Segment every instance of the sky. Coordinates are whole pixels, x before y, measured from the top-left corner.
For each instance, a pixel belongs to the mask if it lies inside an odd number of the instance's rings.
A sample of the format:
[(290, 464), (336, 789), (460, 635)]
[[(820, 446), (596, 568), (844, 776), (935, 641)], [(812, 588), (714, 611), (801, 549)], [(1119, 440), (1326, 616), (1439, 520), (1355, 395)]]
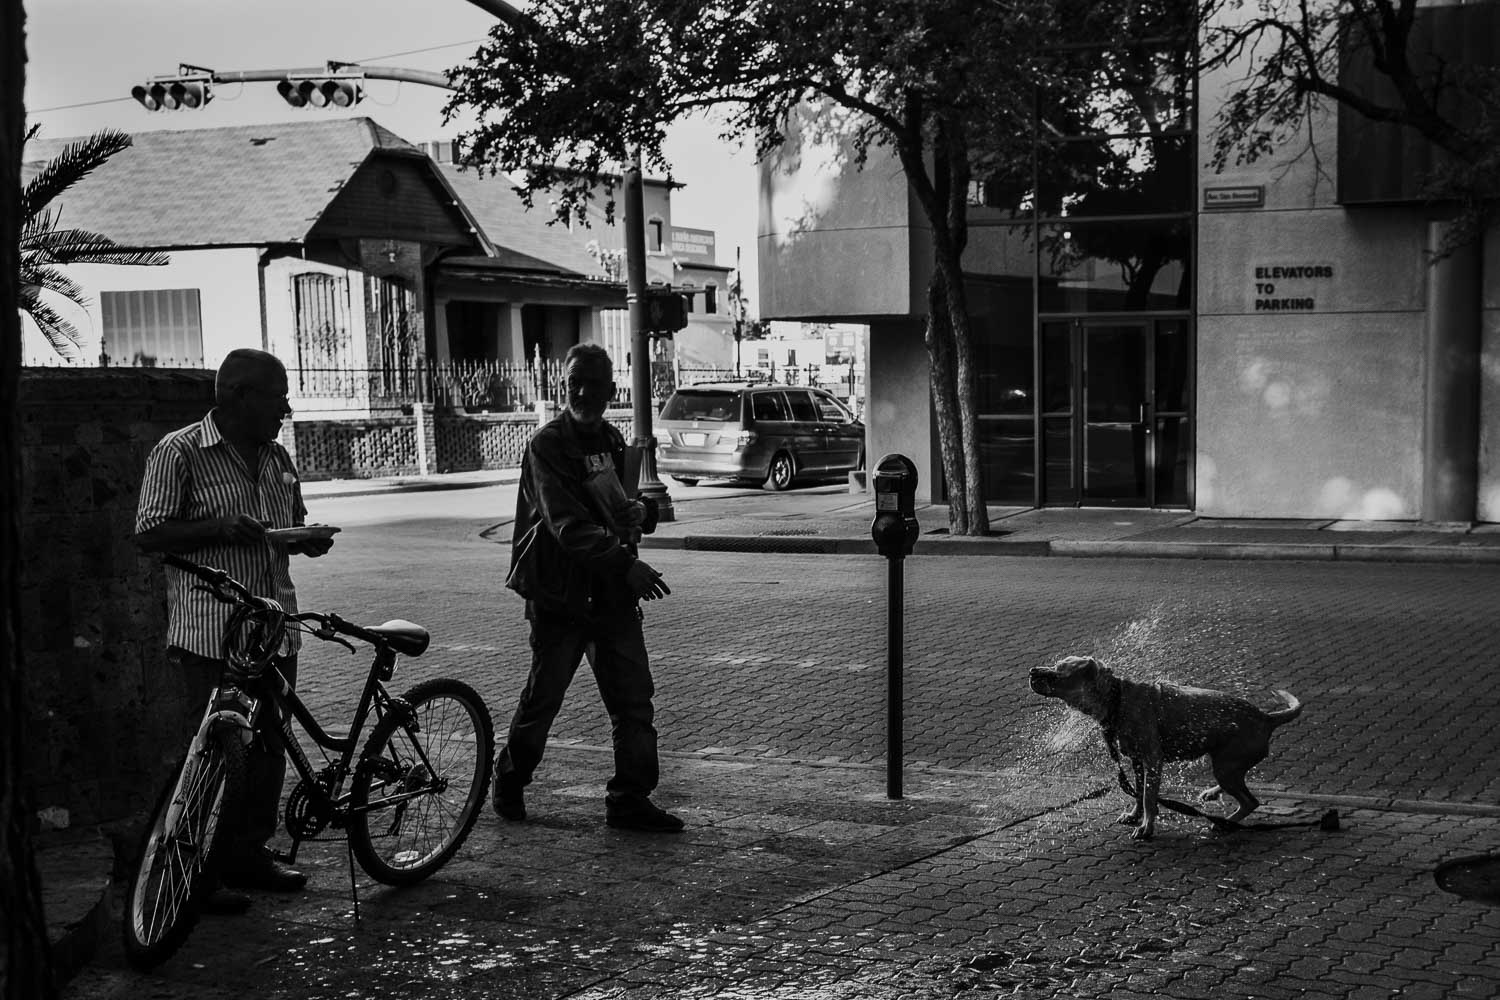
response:
[[(420, 84), (379, 80), (366, 81), (364, 101), (350, 109), (292, 109), (278, 96), (274, 83), (220, 84), (205, 108), (149, 113), (130, 97), (131, 87), (152, 77), (176, 73), (181, 62), (222, 72), (323, 66), (328, 60), (441, 72), (467, 59), (494, 23), (491, 15), (466, 0), (47, 0), (24, 0), (28, 58), (25, 100), (29, 123), (41, 123), (43, 138), (59, 139), (113, 126), (127, 132), (285, 122), (311, 117), (369, 117), (411, 142), (454, 137), (472, 120), (459, 119), (444, 125), (442, 110), (449, 92)], [(669, 135), (666, 149), (676, 180), (686, 186), (673, 193), (673, 225), (717, 231), (717, 264), (732, 266), (739, 247), (747, 295), (755, 313), (756, 177), (752, 151), (720, 140), (712, 123), (699, 120), (679, 126)]]

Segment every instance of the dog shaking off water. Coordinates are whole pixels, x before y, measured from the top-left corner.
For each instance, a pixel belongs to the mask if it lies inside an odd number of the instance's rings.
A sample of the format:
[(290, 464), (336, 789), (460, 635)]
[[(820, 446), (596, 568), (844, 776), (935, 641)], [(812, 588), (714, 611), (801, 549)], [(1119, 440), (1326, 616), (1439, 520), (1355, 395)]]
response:
[(1132, 762), (1135, 778), (1136, 800), (1133, 808), (1121, 815), (1118, 822), (1134, 826), (1133, 839), (1152, 838), (1158, 814), (1158, 796), (1164, 762), (1192, 760), (1208, 754), (1218, 785), (1201, 793), (1200, 800), (1214, 799), (1222, 792), (1231, 796), (1239, 806), (1226, 819), (1238, 823), (1260, 804), (1244, 783), (1247, 771), (1268, 756), (1270, 735), (1276, 728), (1297, 718), (1302, 709), (1298, 700), (1287, 692), (1277, 691), (1289, 707), (1268, 713), (1245, 699), (1219, 691), (1163, 683), (1143, 683), (1119, 677), (1092, 657), (1068, 656), (1051, 668), (1032, 668), (1029, 686), (1040, 695), (1056, 698), (1100, 723), (1107, 743)]

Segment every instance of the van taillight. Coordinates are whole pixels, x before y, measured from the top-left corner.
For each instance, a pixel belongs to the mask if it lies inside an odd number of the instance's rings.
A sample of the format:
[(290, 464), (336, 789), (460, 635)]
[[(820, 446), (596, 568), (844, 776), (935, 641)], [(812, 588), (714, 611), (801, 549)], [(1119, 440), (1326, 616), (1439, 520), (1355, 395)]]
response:
[(756, 432), (751, 430), (743, 430), (739, 432), (737, 439), (737, 446), (742, 448), (750, 445), (756, 440), (757, 436)]

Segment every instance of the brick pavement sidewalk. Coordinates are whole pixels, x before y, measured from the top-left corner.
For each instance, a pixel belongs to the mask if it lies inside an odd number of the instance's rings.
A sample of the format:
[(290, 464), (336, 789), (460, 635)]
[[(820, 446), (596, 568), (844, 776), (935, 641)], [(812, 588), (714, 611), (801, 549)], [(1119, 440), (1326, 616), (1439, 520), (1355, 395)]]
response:
[[(660, 801), (690, 820), (684, 835), (652, 837), (609, 830), (600, 821), (609, 753), (576, 743), (554, 747), (528, 796), (533, 822), (507, 825), (486, 811), (464, 851), (428, 882), (408, 890), (379, 889), (361, 875), (361, 926), (354, 927), (345, 854), (336, 842), (304, 849), (312, 881), (305, 896), (262, 896), (248, 917), (206, 919), (178, 956), (148, 977), (129, 972), (113, 944), (67, 987), (65, 1000), (261, 997), (293, 1000), (387, 996), (465, 998), (754, 998), (764, 1000), (990, 997), (1492, 997), (1500, 953), (1500, 910), (1444, 894), (1431, 877), (1437, 862), (1500, 841), (1500, 818), (1349, 810), (1338, 833), (1308, 829), (1216, 836), (1195, 822), (1167, 818), (1153, 843), (1137, 844), (1112, 820), (1122, 801), (1100, 778), (909, 769), (903, 800), (884, 797), (884, 768), (698, 753), (665, 755)], [(1268, 816), (1317, 815), (1305, 803), (1279, 799), (1263, 810)]]

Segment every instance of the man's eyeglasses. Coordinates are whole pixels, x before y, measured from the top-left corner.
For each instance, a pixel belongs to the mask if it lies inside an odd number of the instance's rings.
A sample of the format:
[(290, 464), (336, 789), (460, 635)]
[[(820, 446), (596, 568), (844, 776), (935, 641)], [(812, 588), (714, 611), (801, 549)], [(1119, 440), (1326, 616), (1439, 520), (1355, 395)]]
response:
[(289, 405), (290, 400), (288, 395), (284, 393), (279, 393), (251, 385), (241, 386), (246, 391), (251, 392), (268, 399), (277, 400), (285, 405)]

